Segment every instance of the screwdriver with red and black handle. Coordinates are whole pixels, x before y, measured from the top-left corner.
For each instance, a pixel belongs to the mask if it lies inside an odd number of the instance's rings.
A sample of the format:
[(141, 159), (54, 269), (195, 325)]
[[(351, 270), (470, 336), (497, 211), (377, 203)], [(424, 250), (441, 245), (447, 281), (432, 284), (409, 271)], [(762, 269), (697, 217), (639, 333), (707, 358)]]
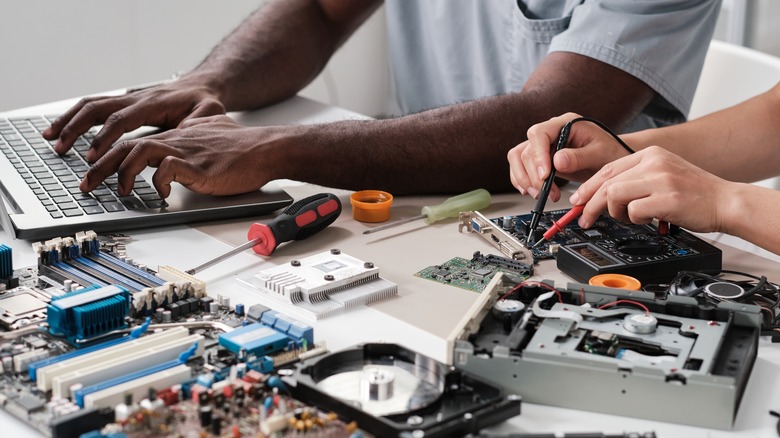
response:
[(341, 212), (342, 206), (339, 198), (330, 193), (321, 193), (299, 200), (288, 207), (268, 224), (258, 223), (252, 224), (248, 232), (248, 242), (185, 272), (192, 275), (247, 249), (252, 248), (255, 253), (268, 256), (282, 243), (289, 241), (306, 239), (327, 227), (337, 219)]

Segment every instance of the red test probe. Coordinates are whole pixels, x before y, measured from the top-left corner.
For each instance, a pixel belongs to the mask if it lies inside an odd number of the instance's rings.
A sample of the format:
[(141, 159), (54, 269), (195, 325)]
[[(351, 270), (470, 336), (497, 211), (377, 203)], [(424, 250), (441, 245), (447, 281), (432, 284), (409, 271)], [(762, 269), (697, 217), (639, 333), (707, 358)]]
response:
[(542, 238), (530, 247), (531, 250), (544, 242), (549, 240), (564, 228), (581, 214), (585, 206), (584, 204), (575, 206), (572, 208), (558, 220), (554, 222), (552, 226), (544, 233)]

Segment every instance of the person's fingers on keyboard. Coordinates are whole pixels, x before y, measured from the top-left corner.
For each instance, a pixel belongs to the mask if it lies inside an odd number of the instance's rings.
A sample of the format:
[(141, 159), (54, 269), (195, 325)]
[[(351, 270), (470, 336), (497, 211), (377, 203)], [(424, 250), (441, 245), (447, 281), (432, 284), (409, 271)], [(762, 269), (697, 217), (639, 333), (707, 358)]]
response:
[(94, 163), (86, 173), (79, 187), (82, 192), (89, 192), (93, 190), (102, 182), (114, 173), (118, 173), (118, 194), (123, 195), (127, 195), (132, 189), (135, 177), (138, 174), (146, 167), (145, 162), (140, 169), (131, 176), (126, 168), (124, 175), (118, 172), (121, 166), (129, 156), (133, 159), (139, 152), (132, 152), (139, 148), (139, 151), (150, 148), (150, 144), (157, 144), (153, 140), (145, 139), (123, 141), (118, 143), (112, 148), (102, 157)]
[(58, 139), (63, 128), (78, 111), (90, 100), (96, 98), (83, 98), (76, 104), (59, 116), (56, 120), (52, 122), (50, 126), (42, 131), (42, 136), (46, 139), (50, 141)]
[[(150, 139), (140, 139), (128, 150), (121, 150), (116, 157), (110, 157), (114, 161), (123, 158), (119, 164), (116, 172), (118, 179), (118, 194), (123, 195), (129, 194), (132, 190), (136, 177), (147, 167), (158, 167), (163, 160), (169, 156), (180, 156), (180, 151), (159, 141)], [(113, 148), (110, 152), (113, 154)]]
[[(102, 97), (87, 97), (82, 99), (76, 104), (70, 108), (59, 117), (47, 128), (42, 132), (42, 136), (46, 139), (50, 141), (57, 139), (58, 140), (54, 146), (55, 152), (62, 154), (66, 153), (70, 148), (78, 137), (89, 129), (92, 125), (86, 128), (82, 132), (77, 132), (71, 125), (71, 121), (75, 116), (83, 111), (85, 107), (89, 108), (90, 106), (101, 105), (99, 102), (111, 98)], [(101, 122), (92, 124), (99, 124)]]
[(109, 97), (94, 99), (83, 99), (84, 104), (80, 106), (79, 110), (69, 118), (60, 131), (59, 139), (55, 147), (56, 152), (62, 154), (68, 151), (80, 135), (81, 135), (93, 127), (104, 123), (108, 117), (120, 110), (130, 103), (125, 96), (119, 96), (117, 97)]
[(141, 100), (120, 109), (112, 113), (105, 121), (102, 128), (95, 136), (86, 155), (87, 162), (94, 162), (101, 158), (118, 139), (124, 134), (132, 131), (144, 125), (166, 127), (167, 114), (162, 114), (147, 101)]
[(171, 184), (174, 180), (193, 191), (201, 193), (207, 193), (204, 189), (204, 184), (207, 179), (198, 168), (185, 160), (178, 157), (168, 156), (162, 160), (157, 170), (153, 175), (152, 182), (161, 197), (166, 199), (170, 194), (171, 188)]
[(209, 96), (199, 89), (173, 89), (161, 87), (160, 88), (126, 95), (128, 99), (133, 99), (133, 103), (128, 103), (121, 109), (112, 113), (106, 120), (103, 127), (93, 140), (86, 157), (88, 161), (92, 162), (98, 159), (125, 133), (130, 132), (144, 125), (158, 127), (167, 129), (174, 128), (187, 118), (225, 114), (225, 108), (219, 101)]

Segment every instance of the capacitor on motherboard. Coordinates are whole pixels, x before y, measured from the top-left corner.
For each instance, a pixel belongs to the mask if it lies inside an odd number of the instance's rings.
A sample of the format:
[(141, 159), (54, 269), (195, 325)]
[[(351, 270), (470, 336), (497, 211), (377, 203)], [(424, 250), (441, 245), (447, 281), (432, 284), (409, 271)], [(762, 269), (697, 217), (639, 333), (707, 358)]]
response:
[(209, 426), (212, 422), (212, 407), (209, 405), (201, 405), (199, 409), (199, 413), (200, 425), (204, 428)]
[(514, 221), (512, 216), (504, 216), (502, 220), (502, 228), (506, 230), (510, 230), (512, 229), (514, 225)]
[(212, 314), (217, 314), (220, 306), (219, 305), (217, 302), (210, 302), (209, 305), (209, 312)]
[(525, 307), (525, 306), (521, 301), (508, 299), (496, 301), (491, 312), (493, 317), (497, 320), (512, 325), (520, 318)]
[(160, 307), (155, 310), (155, 316), (158, 321), (162, 321), (163, 319), (163, 314), (165, 310), (165, 309)]
[(130, 416), (132, 409), (132, 394), (127, 393), (129, 394), (125, 394), (125, 398), (124, 402), (116, 405), (114, 409), (115, 421), (120, 423), (126, 420)]
[(172, 320), (172, 314), (170, 310), (164, 310), (162, 314), (162, 319), (163, 323), (170, 323)]
[(213, 421), (211, 427), (212, 433), (216, 436), (220, 436), (221, 434), (222, 420), (220, 417), (216, 417)]
[(205, 296), (200, 299), (201, 311), (205, 312), (209, 312), (210, 310), (210, 304), (214, 301), (213, 297)]
[(238, 302), (235, 306), (235, 315), (238, 317), (243, 317), (245, 312), (245, 308), (243, 304), (239, 303)]

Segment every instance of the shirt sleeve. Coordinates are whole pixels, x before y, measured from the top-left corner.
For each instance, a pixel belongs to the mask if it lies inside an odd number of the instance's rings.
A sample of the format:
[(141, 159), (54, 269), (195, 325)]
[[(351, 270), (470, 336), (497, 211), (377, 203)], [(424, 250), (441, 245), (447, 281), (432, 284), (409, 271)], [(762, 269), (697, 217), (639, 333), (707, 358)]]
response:
[[(593, 58), (623, 70), (641, 80), (655, 90), (662, 100), (656, 99), (651, 105), (655, 106), (654, 117), (674, 119), (688, 114), (720, 9), (720, 0), (587, 0), (573, 10), (568, 29), (552, 38), (548, 52), (560, 51), (576, 53)], [(670, 114), (661, 116), (664, 111)]]

